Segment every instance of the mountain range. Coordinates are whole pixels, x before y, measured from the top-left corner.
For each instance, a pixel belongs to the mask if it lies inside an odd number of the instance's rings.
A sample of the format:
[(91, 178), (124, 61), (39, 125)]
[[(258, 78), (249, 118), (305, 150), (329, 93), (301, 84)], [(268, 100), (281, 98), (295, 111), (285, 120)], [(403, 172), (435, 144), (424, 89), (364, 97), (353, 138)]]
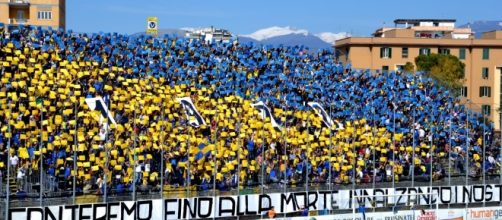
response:
[(502, 21), (473, 21), (475, 22), (470, 22), (466, 24), (459, 26), (460, 27), (470, 27), (475, 34), (476, 38), (479, 38), (483, 32), (486, 32), (496, 30), (502, 30)]
[[(286, 46), (303, 45), (314, 51), (320, 49), (332, 47), (336, 40), (350, 36), (350, 34), (346, 32), (334, 33), (328, 32), (324, 32), (316, 34), (310, 33), (309, 31), (302, 29), (298, 29), (287, 26), (285, 27), (275, 26), (258, 30), (253, 33), (245, 35), (241, 35), (237, 34), (236, 36), (240, 43), (248, 43), (252, 42), (256, 44), (269, 45), (282, 45)], [(158, 36), (170, 35), (171, 36), (175, 35), (179, 37), (184, 37), (186, 32), (194, 28), (182, 28), (178, 29), (158, 29)], [(145, 32), (141, 32), (132, 35), (135, 36), (145, 34)]]
[(313, 34), (306, 30), (302, 29), (298, 29), (292, 28), (288, 26), (284, 27), (273, 26), (268, 28), (262, 29), (250, 34), (246, 35), (238, 35), (239, 42), (245, 43), (252, 42), (259, 44), (268, 45), (282, 45), (286, 46), (303, 45), (308, 47), (313, 50), (325, 48), (329, 48), (333, 46), (336, 40), (350, 36), (350, 34), (345, 32), (335, 33), (328, 32), (324, 32), (316, 34)]
[[(241, 43), (248, 43), (252, 42), (256, 44), (268, 45), (272, 45), (276, 46), (281, 44), (285, 46), (302, 45), (309, 47), (313, 51), (324, 48), (329, 48), (334, 45), (336, 40), (351, 36), (350, 33), (345, 32), (333, 33), (332, 32), (312, 33), (304, 29), (299, 29), (288, 26), (283, 27), (277, 26), (270, 27), (258, 30), (250, 34), (237, 34), (235, 35)], [(469, 27), (475, 32), (476, 38), (480, 37), (483, 32), (502, 29), (502, 21), (473, 21), (458, 27)], [(159, 29), (159, 36), (163, 36), (167, 34), (171, 35), (175, 35), (179, 37), (184, 37), (186, 32), (189, 30), (193, 30), (193, 28), (181, 28), (179, 29)], [(136, 35), (144, 34), (144, 32), (133, 34)]]

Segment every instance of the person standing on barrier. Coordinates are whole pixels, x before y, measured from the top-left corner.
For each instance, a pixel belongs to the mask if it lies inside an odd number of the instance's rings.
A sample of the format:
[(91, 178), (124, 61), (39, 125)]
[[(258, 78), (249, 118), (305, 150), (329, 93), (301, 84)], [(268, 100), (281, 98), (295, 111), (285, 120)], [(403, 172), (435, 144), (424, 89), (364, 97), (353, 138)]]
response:
[(301, 213), (301, 216), (308, 216), (309, 214), (308, 208), (304, 206)]
[(268, 212), (267, 214), (269, 219), (274, 219), (276, 217), (276, 213), (273, 205)]
[(365, 214), (366, 209), (365, 206), (364, 201), (362, 204), (361, 202), (358, 208), (359, 213), (363, 214), (362, 215), (362, 219), (364, 220), (366, 219)]

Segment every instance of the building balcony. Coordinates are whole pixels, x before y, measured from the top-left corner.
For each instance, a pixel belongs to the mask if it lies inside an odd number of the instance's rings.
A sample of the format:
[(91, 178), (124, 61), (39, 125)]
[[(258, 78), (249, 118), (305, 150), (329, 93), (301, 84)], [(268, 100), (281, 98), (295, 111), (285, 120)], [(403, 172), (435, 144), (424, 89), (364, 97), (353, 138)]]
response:
[(28, 23), (30, 21), (27, 19), (23, 19), (25, 18), (21, 19), (13, 18), (9, 18), (9, 24), (12, 25), (23, 25)]
[(17, 6), (29, 6), (30, 2), (30, 0), (10, 0), (9, 3), (10, 5)]

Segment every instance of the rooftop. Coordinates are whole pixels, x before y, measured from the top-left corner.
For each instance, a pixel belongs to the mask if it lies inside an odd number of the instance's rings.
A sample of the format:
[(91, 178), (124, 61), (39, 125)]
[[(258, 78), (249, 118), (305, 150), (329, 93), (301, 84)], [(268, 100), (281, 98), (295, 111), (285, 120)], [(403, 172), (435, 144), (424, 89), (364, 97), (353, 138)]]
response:
[(426, 22), (456, 22), (456, 19), (397, 19), (393, 21), (395, 22), (393, 23), (398, 24), (415, 23)]

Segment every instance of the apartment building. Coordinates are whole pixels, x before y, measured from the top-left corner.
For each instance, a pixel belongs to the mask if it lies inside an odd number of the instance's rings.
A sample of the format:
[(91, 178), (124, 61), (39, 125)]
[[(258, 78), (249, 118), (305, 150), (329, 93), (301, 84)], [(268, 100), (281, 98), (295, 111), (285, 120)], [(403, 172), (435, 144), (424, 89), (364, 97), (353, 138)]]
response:
[(40, 26), (44, 28), (50, 27), (55, 29), (60, 28), (65, 29), (66, 23), (66, 4), (65, 0), (0, 0), (0, 23), (2, 23), (9, 28), (15, 28), (20, 25), (25, 25)]
[(465, 65), (465, 79), (461, 94), (467, 106), (476, 111), (482, 112), (495, 123), (496, 129), (500, 129), (500, 113), (498, 109), (502, 109), (502, 90), (501, 86), (502, 76), (502, 30), (496, 30), (482, 34), (480, 38), (475, 38), (470, 28), (456, 28), (454, 19), (396, 19), (394, 28), (381, 28), (375, 31), (372, 37), (350, 37), (336, 41), (335, 47), (341, 61), (350, 62), (354, 68), (365, 68), (377, 69), (383, 72), (401, 70), (408, 61), (414, 63), (414, 59), (421, 54), (450, 54), (458, 57)]

